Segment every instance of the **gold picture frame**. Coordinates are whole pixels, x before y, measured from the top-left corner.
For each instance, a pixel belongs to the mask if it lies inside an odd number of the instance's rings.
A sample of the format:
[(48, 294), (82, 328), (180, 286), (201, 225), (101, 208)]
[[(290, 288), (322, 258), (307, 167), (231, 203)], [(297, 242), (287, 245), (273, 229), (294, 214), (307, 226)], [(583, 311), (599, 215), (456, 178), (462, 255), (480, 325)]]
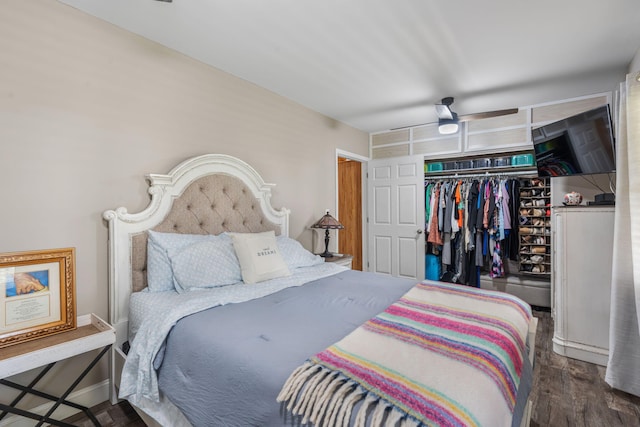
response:
[(0, 254), (0, 348), (76, 329), (75, 272), (75, 248), (62, 248), (45, 250), (7, 253)]

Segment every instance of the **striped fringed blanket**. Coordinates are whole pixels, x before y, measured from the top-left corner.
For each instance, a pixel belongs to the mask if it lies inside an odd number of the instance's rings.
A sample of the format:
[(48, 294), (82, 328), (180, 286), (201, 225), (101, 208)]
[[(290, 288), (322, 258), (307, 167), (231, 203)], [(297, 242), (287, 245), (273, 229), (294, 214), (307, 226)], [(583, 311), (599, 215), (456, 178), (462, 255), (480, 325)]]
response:
[(338, 342), (307, 360), (290, 375), (278, 397), (278, 402), (285, 402), (288, 411), (302, 417), (302, 424), (310, 422), (318, 426), (349, 426), (355, 404), (362, 403), (355, 415), (355, 426), (477, 426), (510, 426), (526, 352), (526, 338), (531, 317), (531, 308), (519, 299), (507, 294), (450, 284), (426, 281), (418, 284), (397, 301)]

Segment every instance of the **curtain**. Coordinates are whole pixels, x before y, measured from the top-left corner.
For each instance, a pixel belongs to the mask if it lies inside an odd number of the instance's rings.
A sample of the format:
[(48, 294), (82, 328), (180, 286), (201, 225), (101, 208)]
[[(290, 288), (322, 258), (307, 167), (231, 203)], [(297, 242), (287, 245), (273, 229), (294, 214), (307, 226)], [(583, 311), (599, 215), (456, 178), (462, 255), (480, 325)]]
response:
[(609, 358), (606, 373), (605, 380), (611, 387), (640, 396), (640, 164), (640, 82), (636, 79), (640, 73), (633, 73), (628, 75), (625, 82), (621, 84), (617, 132), (616, 179), (616, 201), (612, 279)]

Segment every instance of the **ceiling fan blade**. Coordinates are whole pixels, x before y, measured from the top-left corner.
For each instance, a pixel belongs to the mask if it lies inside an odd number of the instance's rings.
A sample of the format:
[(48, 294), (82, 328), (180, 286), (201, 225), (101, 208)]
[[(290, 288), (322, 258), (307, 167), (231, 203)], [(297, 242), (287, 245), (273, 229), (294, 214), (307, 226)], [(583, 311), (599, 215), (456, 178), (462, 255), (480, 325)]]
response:
[(446, 97), (441, 99), (441, 103), (435, 104), (435, 108), (436, 114), (439, 119), (444, 119), (453, 120), (453, 112), (450, 108), (454, 101), (454, 97)]
[(416, 127), (428, 125), (438, 124), (438, 122), (429, 122), (427, 123), (423, 123), (410, 125), (394, 128), (388, 129), (391, 131), (401, 130)]
[(468, 114), (459, 116), (459, 121), (466, 121), (477, 120), (495, 117), (507, 115), (514, 114), (518, 113), (518, 108), (507, 109), (499, 110)]
[[(462, 115), (457, 116), (459, 122), (477, 120), (490, 118), (518, 113), (519, 109), (517, 108), (512, 108), (508, 109), (498, 110)], [(453, 113), (449, 107), (450, 104), (435, 104), (437, 117), (445, 119), (453, 119)], [(401, 130), (421, 126), (434, 124), (438, 124), (438, 122), (429, 122), (427, 123), (423, 123), (389, 129), (392, 131)], [(444, 111), (446, 108), (446, 112), (439, 111), (441, 107)], [(443, 99), (443, 100), (449, 101), (449, 99)]]
[(448, 105), (444, 104), (435, 104), (435, 108), (436, 114), (439, 118), (444, 119), (453, 119), (453, 114), (451, 110)]

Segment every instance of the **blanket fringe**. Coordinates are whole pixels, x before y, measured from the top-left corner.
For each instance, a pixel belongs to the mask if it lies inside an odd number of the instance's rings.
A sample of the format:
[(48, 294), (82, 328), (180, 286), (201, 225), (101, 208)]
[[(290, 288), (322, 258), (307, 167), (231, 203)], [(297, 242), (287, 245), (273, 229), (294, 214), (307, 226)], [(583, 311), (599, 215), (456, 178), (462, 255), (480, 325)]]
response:
[(286, 381), (276, 400), (287, 405), (287, 409), (292, 415), (301, 417), (301, 424), (305, 425), (310, 422), (319, 427), (349, 426), (353, 409), (360, 400), (364, 400), (355, 417), (354, 427), (363, 427), (367, 425), (374, 427), (388, 426), (417, 427), (421, 424), (374, 394), (369, 393), (355, 382), (345, 377), (341, 373), (307, 362), (295, 370)]
[(344, 427), (348, 427), (351, 417), (351, 415), (354, 405), (363, 398), (364, 394), (364, 390), (360, 387), (355, 387), (355, 388), (344, 401), (336, 419), (336, 425), (341, 425)]
[(318, 400), (318, 396), (322, 395), (326, 388), (337, 374), (333, 373), (329, 371), (324, 371), (319, 375), (321, 379), (320, 379), (317, 385), (312, 392), (308, 395), (307, 399), (306, 408), (304, 412), (303, 419), (306, 422), (311, 419), (314, 413), (315, 406), (315, 402)]
[(314, 424), (318, 425), (325, 415), (333, 394), (339, 386), (340, 386), (344, 383), (345, 379), (337, 373), (336, 373), (335, 377), (332, 377), (330, 382), (328, 383), (324, 392), (318, 394), (314, 403), (314, 410), (310, 420)]
[(278, 396), (276, 401), (290, 401), (289, 405), (287, 409), (291, 410), (291, 407), (295, 400), (293, 397), (297, 396), (299, 389), (303, 387), (305, 382), (308, 377), (321, 368), (308, 362), (306, 362), (299, 367), (290, 375)]
[(404, 427), (419, 427), (423, 424), (420, 423), (416, 420), (412, 418), (405, 418), (401, 426)]
[(383, 426), (384, 417), (387, 406), (380, 401), (378, 401), (372, 414), (370, 423), (371, 427)]
[(318, 373), (314, 374), (308, 381), (299, 399), (298, 404), (294, 407), (293, 412), (300, 414), (304, 414), (304, 419), (308, 419), (308, 415), (310, 415), (311, 407), (310, 403), (312, 400), (312, 395), (316, 392), (318, 384), (329, 375), (329, 371), (325, 369), (321, 369)]
[(394, 426), (399, 425), (404, 426), (404, 423), (400, 424), (398, 423), (403, 419), (404, 415), (404, 414), (395, 408), (393, 408), (387, 416), (386, 423), (386, 425), (390, 426)]
[(368, 394), (365, 399), (361, 407), (358, 412), (354, 423), (354, 427), (365, 427), (366, 423), (366, 418), (369, 407), (379, 399), (373, 394)]
[(336, 420), (338, 413), (342, 407), (348, 394), (355, 388), (355, 384), (350, 381), (345, 381), (335, 393), (331, 399), (331, 401), (325, 412), (323, 426), (331, 427), (337, 425)]

